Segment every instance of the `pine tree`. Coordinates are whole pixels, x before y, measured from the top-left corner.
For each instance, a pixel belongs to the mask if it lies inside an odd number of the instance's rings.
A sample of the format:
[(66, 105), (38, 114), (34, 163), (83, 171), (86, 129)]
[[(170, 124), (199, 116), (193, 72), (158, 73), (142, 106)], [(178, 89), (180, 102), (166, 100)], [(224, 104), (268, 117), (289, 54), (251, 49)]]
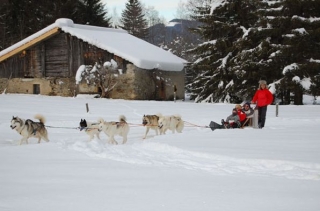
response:
[[(320, 54), (319, 38), (320, 32), (320, 21), (319, 17), (320, 11), (320, 2), (311, 0), (283, 0), (274, 5), (272, 10), (269, 8), (262, 18), (268, 28), (260, 31), (267, 37), (270, 48), (268, 55), (261, 63), (266, 65), (260, 67), (264, 70), (268, 68), (272, 69), (268, 75), (270, 82), (276, 82), (276, 91), (275, 96), (281, 99), (282, 103), (289, 104), (291, 100), (291, 95), (293, 95), (294, 104), (299, 105), (303, 104), (303, 94), (311, 92), (310, 87), (305, 84), (313, 84), (313, 87), (317, 87), (318, 80), (316, 76), (319, 75), (320, 63), (319, 64)], [(257, 37), (257, 33), (253, 36)]]
[(7, 4), (1, 6), (3, 6), (2, 10), (5, 12), (1, 14), (1, 15), (5, 29), (5, 35), (7, 39), (6, 41), (7, 43), (6, 47), (13, 44), (18, 41), (32, 34), (34, 25), (33, 23), (34, 19), (33, 15), (34, 13), (33, 0), (27, 1), (11, 0), (13, 1), (8, 1)]
[(29, 1), (11, 0), (1, 0), (2, 4), (0, 8), (0, 29), (1, 35), (0, 41), (3, 40), (2, 45), (0, 42), (0, 49), (3, 49), (21, 40), (34, 33), (55, 22), (59, 18), (69, 18), (73, 20), (78, 23), (77, 17), (82, 17), (77, 13), (78, 9), (78, 4), (80, 0), (67, 0), (47, 1), (27, 0)]
[(146, 39), (148, 34), (147, 27), (147, 23), (144, 17), (141, 4), (138, 0), (130, 0), (126, 3), (126, 7), (124, 10), (121, 15), (121, 21), (123, 25), (121, 28), (127, 31), (128, 31), (128, 33), (141, 39)]
[[(46, 17), (47, 26), (48, 25), (52, 23), (56, 20), (60, 18), (67, 18), (71, 19), (76, 23), (80, 23), (79, 18), (83, 16), (82, 15), (79, 11), (78, 7), (80, 0), (57, 0), (53, 1), (44, 1), (42, 4), (42, 9), (38, 12), (42, 12), (43, 13), (36, 16), (42, 17)], [(46, 15), (46, 13), (48, 14), (50, 15)]]
[[(315, 86), (317, 83), (317, 78), (320, 73), (320, 63), (315, 61), (315, 59), (320, 59), (320, 1), (304, 0), (286, 0), (284, 3), (283, 11), (286, 23), (287, 23), (287, 30), (283, 37), (283, 45), (288, 46), (281, 52), (286, 56), (288, 65), (296, 65), (296, 67), (287, 71), (283, 71), (284, 76), (283, 80), (291, 90), (294, 96), (294, 105), (303, 105), (303, 94), (311, 88), (305, 85), (306, 83), (313, 82)], [(284, 90), (280, 83), (280, 89)]]
[(79, 2), (78, 9), (77, 13), (80, 15), (78, 23), (83, 24), (106, 27), (111, 27), (111, 23), (110, 22), (111, 18), (107, 17), (107, 11), (103, 3), (101, 3), (101, 0), (80, 0)]
[(191, 92), (191, 98), (198, 102), (219, 102), (223, 101), (230, 102), (238, 102), (242, 100), (242, 96), (237, 95), (237, 84), (242, 83), (233, 69), (232, 63), (233, 59), (238, 53), (241, 50), (237, 44), (244, 34), (244, 29), (248, 29), (254, 25), (258, 19), (256, 12), (257, 9), (255, 3), (256, 1), (247, 0), (243, 1), (237, 0), (226, 2), (215, 8), (212, 14), (209, 13), (212, 11), (211, 5), (207, 5), (202, 7), (198, 7), (195, 18), (204, 24), (193, 31), (200, 34), (205, 42), (191, 51), (196, 54), (198, 58), (196, 62), (193, 63), (192, 68), (196, 71), (198, 76), (195, 78), (194, 82), (187, 85), (187, 89)]
[(7, 39), (7, 33), (8, 27), (6, 19), (7, 19), (8, 1), (9, 0), (0, 0), (1, 7), (0, 8), (0, 51), (4, 49), (7, 45), (8, 40)]
[(234, 43), (238, 50), (237, 54), (231, 59), (231, 71), (236, 78), (236, 82), (234, 86), (234, 90), (237, 94), (237, 96), (241, 96), (242, 101), (250, 101), (258, 86), (258, 81), (261, 79), (267, 80), (267, 82), (273, 82), (282, 77), (281, 72), (277, 70), (283, 69), (283, 62), (279, 54), (279, 52), (282, 47), (279, 42), (278, 31), (268, 25), (268, 19), (278, 14), (278, 8), (280, 5), (276, 3), (270, 5), (266, 2), (255, 2), (254, 6), (256, 9), (255, 13), (256, 19), (256, 23), (251, 24), (249, 28), (241, 26), (244, 35)]
[(192, 65), (196, 78), (187, 87), (196, 102), (241, 102), (245, 100), (250, 100), (258, 85), (258, 81), (263, 78), (275, 86), (275, 97), (281, 99), (284, 104), (290, 103), (292, 93), (294, 97), (294, 104), (302, 104), (302, 97), (304, 93), (318, 94), (320, 85), (320, 17), (320, 1), (302, 0), (251, 1), (234, 0), (225, 2), (215, 9), (208, 7), (198, 7), (196, 18), (204, 24), (204, 25), (193, 30), (200, 34), (206, 41), (191, 51), (199, 58)]

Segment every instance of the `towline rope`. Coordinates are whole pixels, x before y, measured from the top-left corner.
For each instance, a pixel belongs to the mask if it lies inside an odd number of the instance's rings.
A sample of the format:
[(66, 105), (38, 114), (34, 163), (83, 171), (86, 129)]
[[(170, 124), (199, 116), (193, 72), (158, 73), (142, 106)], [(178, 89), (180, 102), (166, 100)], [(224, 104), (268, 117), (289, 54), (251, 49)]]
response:
[[(207, 128), (211, 128), (208, 126), (202, 126), (195, 124), (185, 121), (182, 121), (187, 124), (189, 124), (184, 126), (187, 127), (194, 127)], [(79, 127), (61, 127), (53, 126), (45, 125), (45, 127), (52, 128), (56, 128), (71, 129), (82, 129)], [(128, 123), (126, 124), (130, 125), (134, 127), (145, 126), (159, 126), (157, 125), (147, 125), (132, 123)], [(98, 129), (96, 128), (84, 127), (86, 128), (81, 128), (84, 129)]]
[(157, 125), (146, 125), (133, 123), (127, 123), (128, 125), (137, 126), (135, 127), (142, 126), (159, 126)]
[(71, 129), (80, 129), (80, 127), (61, 127), (51, 126), (45, 125), (45, 127), (52, 128), (58, 128)]
[(207, 128), (211, 128), (208, 126), (202, 126), (191, 123), (189, 122), (185, 121), (183, 122), (190, 125), (188, 126), (187, 124), (186, 127), (194, 127)]

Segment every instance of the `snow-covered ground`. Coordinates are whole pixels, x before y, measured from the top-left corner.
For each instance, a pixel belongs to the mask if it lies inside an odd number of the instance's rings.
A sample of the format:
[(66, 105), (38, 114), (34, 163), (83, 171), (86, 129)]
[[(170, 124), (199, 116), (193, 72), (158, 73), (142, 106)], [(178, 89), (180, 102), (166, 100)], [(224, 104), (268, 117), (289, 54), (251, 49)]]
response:
[[(131, 101), (104, 99), (92, 99), (84, 96), (75, 98), (51, 97), (36, 95), (24, 95), (2, 94), (0, 100), (0, 210), (21, 211), (75, 211), (99, 210), (122, 211), (215, 211), (320, 211), (320, 105), (289, 106), (279, 106), (279, 117), (275, 116), (275, 106), (268, 106), (266, 125), (263, 130), (250, 128), (212, 131), (206, 127), (212, 120), (218, 122), (229, 115), (234, 105), (230, 104), (196, 104), (190, 101), (182, 102)], [(76, 129), (81, 118), (94, 121), (101, 117), (107, 121), (116, 120), (123, 113), (131, 125), (127, 145), (109, 145), (105, 134), (101, 134), (101, 140), (88, 141), (88, 137), (84, 132)], [(9, 127), (12, 116), (32, 119), (37, 112), (46, 116), (50, 142), (38, 144), (36, 139), (30, 139), (28, 144), (18, 145), (21, 136)], [(165, 135), (156, 136), (154, 131), (149, 132), (147, 139), (142, 140), (146, 128), (140, 126), (143, 114), (158, 114), (167, 115), (180, 114), (186, 122), (186, 127), (180, 135), (169, 132)], [(312, 100), (306, 97), (305, 104), (312, 104)], [(86, 113), (86, 103), (88, 103), (90, 112)], [(121, 137), (116, 137), (117, 141), (121, 143)]]

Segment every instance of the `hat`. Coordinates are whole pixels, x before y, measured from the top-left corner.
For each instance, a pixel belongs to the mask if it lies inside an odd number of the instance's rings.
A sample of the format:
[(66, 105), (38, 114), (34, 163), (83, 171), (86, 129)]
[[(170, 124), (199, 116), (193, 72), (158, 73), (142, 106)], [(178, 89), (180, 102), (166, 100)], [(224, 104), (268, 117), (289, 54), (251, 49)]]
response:
[(244, 103), (244, 106), (247, 105), (250, 107), (251, 103), (250, 105), (250, 102), (248, 102)]
[(265, 84), (266, 85), (267, 84), (266, 80), (260, 80), (259, 83), (260, 85)]
[(232, 112), (235, 111), (237, 112), (237, 110), (238, 109), (234, 108), (233, 107)]

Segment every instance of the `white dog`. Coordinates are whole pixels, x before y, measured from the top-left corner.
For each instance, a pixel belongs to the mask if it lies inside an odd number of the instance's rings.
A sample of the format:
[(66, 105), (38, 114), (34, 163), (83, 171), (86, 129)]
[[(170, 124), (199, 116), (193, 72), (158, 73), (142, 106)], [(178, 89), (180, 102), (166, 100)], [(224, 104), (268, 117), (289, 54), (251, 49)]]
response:
[(20, 141), (20, 145), (25, 141), (28, 145), (28, 138), (32, 137), (37, 138), (38, 138), (38, 143), (40, 143), (42, 137), (45, 141), (49, 141), (48, 137), (48, 133), (45, 127), (45, 117), (39, 114), (34, 116), (34, 118), (39, 120), (39, 122), (35, 122), (29, 119), (25, 120), (18, 117), (13, 117), (11, 121), (11, 126), (10, 124), (11, 129), (15, 129), (22, 137)]
[(158, 125), (160, 132), (160, 134), (165, 134), (167, 130), (171, 130), (174, 134), (176, 130), (179, 133), (181, 133), (184, 127), (184, 123), (180, 115), (172, 115), (170, 116), (162, 116), (159, 118)]
[(109, 135), (109, 143), (114, 144), (118, 144), (114, 138), (115, 135), (118, 135), (123, 137), (123, 143), (124, 145), (127, 141), (127, 136), (129, 132), (129, 126), (127, 122), (126, 121), (126, 117), (122, 115), (119, 118), (119, 122), (113, 122), (115, 121), (109, 122), (107, 122), (102, 119), (102, 118), (98, 121), (100, 122), (99, 126), (99, 129), (104, 132), (108, 137)]
[(79, 122), (80, 127), (80, 131), (85, 130), (85, 132), (89, 135), (89, 139), (90, 141), (94, 138), (95, 134), (96, 136), (100, 141), (99, 133), (100, 135), (101, 130), (99, 129), (99, 125), (100, 123), (99, 122), (95, 123), (90, 122), (85, 120), (86, 119), (81, 119), (80, 124)]

